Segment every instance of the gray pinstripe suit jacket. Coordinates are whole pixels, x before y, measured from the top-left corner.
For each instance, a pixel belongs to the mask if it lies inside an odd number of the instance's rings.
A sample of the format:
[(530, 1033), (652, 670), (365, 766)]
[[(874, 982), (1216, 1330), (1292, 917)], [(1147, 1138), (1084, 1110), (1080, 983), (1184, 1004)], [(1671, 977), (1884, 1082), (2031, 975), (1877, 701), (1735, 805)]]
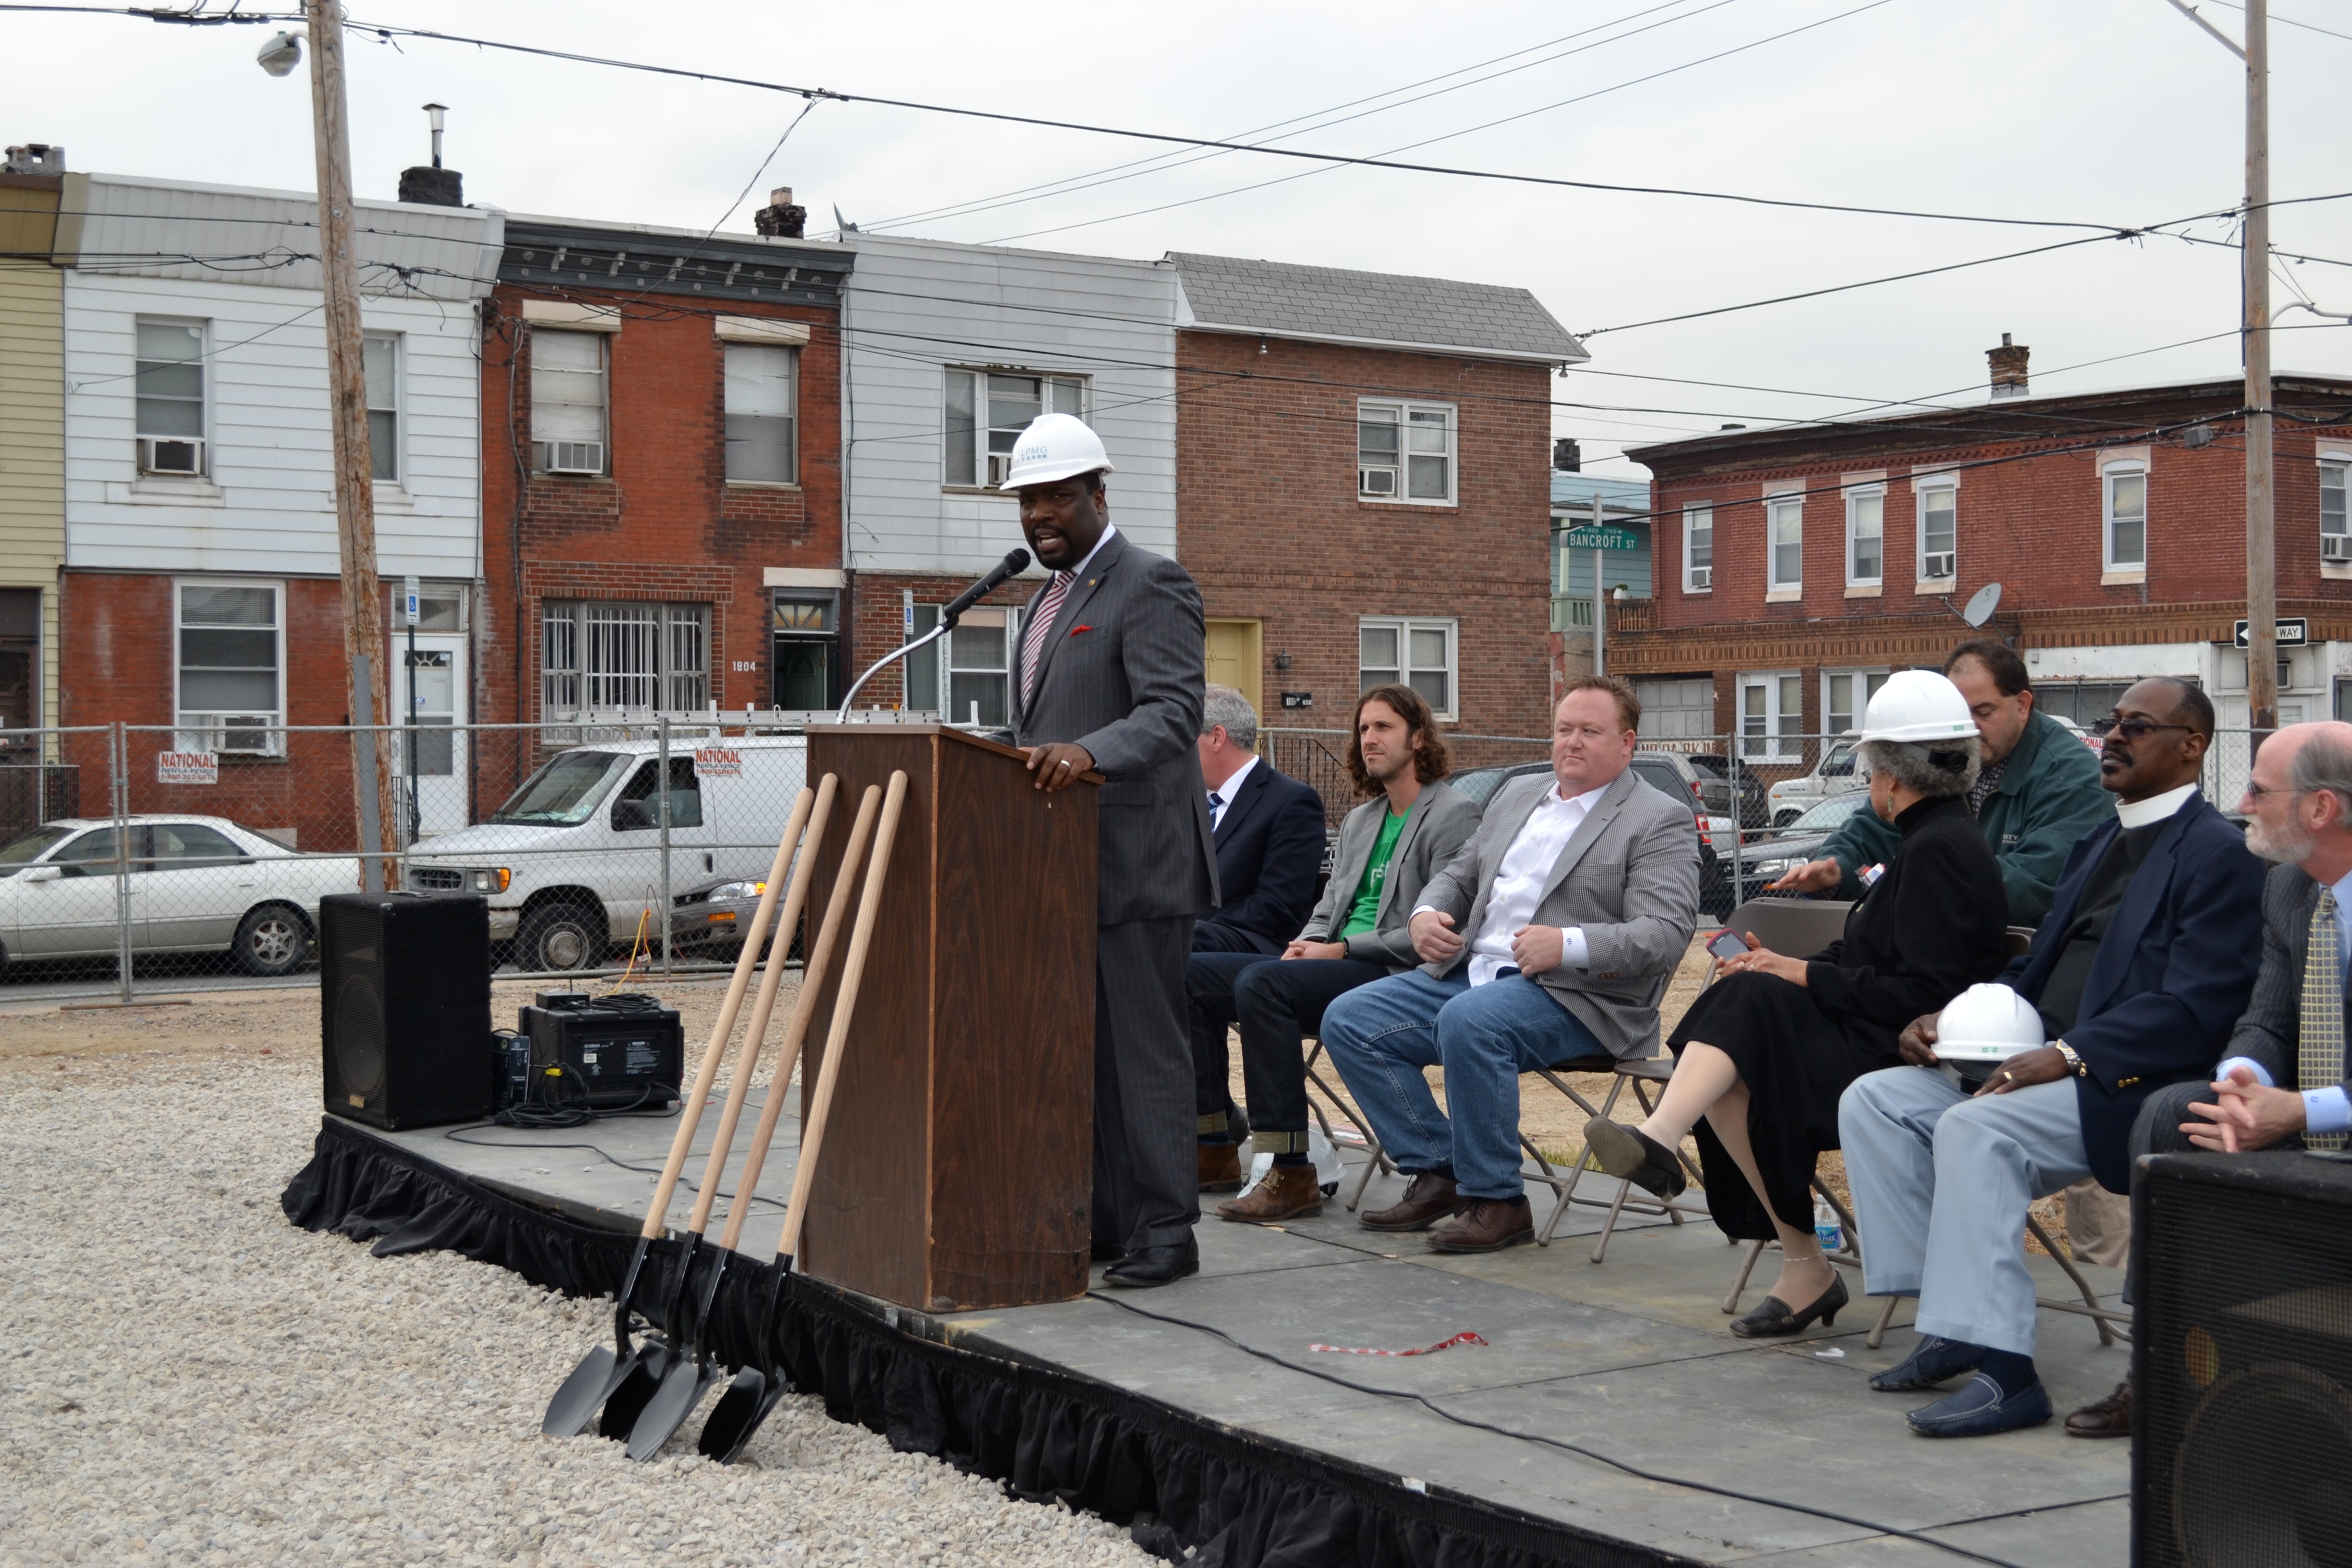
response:
[[(2308, 945), (2309, 922), (2321, 886), (2294, 864), (2274, 866), (2267, 875), (2263, 895), (2263, 958), (2248, 1005), (2234, 1029), (2223, 1057), (2245, 1056), (2262, 1063), (2278, 1087), (2297, 1089), (2326, 1087), (2299, 1082), (2301, 989)], [(2214, 941), (2231, 941), (2231, 933), (2215, 933)], [(2352, 919), (2352, 915), (2339, 910), (2339, 919)]]
[[(1076, 742), (1087, 751), (1107, 780), (1099, 793), (1098, 923), (1197, 915), (1219, 902), (1214, 848), (1195, 744), (1204, 703), (1205, 630), (1199, 590), (1181, 566), (1112, 533), (1073, 585), (1042, 647), (1031, 700), (1020, 703), (1021, 670), (1014, 671), (1014, 743)], [(1024, 611), (1021, 637), (1024, 643), (1042, 587)]]

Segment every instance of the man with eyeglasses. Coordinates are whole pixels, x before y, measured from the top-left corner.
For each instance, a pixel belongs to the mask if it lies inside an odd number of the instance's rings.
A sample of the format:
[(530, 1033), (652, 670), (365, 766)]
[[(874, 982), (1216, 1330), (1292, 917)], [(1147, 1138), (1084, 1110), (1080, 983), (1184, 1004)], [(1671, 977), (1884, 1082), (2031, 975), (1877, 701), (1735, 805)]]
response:
[[(2332, 721), (2287, 726), (2270, 736), (2256, 756), (2240, 811), (2250, 818), (2245, 846), (2271, 865), (2263, 889), (2262, 960), (2250, 1001), (2210, 1080), (2173, 1084), (2150, 1095), (2133, 1126), (2129, 1151), (2135, 1169), (2138, 1156), (2149, 1152), (2236, 1152), (2283, 1146), (2342, 1147), (2352, 1121), (2345, 1059), (2345, 973), (2352, 953), (2352, 918), (2342, 908), (2352, 896), (2352, 723)], [(2068, 1416), (2068, 1432), (2084, 1436), (2129, 1436), (2132, 1391), (2126, 1382), (2111, 1395)], [(2137, 1259), (2136, 1253), (2124, 1300), (2134, 1299)]]
[[(2009, 899), (2011, 924), (2038, 925), (2050, 906), (2055, 884), (2074, 846), (2110, 817), (2097, 760), (2081, 740), (2055, 720), (2036, 710), (2028, 669), (2017, 652), (1995, 638), (1964, 642), (1948, 655), (1943, 670), (1968, 700), (1979, 734), (1981, 768), (1968, 804), (1999, 864)], [(1856, 811), (1822, 846), (1822, 858), (1797, 867), (1769, 889), (1859, 898), (1861, 869), (1892, 858), (1897, 832), (1868, 810)]]
[(2000, 978), (2040, 1012), (2047, 1043), (1990, 1067), (1981, 1085), (1937, 1069), (1937, 1014), (1915, 1019), (1898, 1041), (1906, 1064), (1856, 1079), (1840, 1101), (1839, 1128), (1865, 1250), (1865, 1289), (1873, 1295), (1916, 1295), (1920, 1341), (1906, 1361), (1870, 1380), (1880, 1392), (1922, 1392), (1965, 1377), (1958, 1391), (1908, 1414), (1911, 1428), (1927, 1436), (1988, 1436), (2048, 1421), (2053, 1411), (2033, 1365), (2037, 1301), (2021, 1250), (2029, 1203), (2090, 1176), (2113, 1194), (2128, 1191), (2130, 1133), (2143, 1104), (2167, 1085), (2208, 1080), (2254, 984), (2256, 963), (2248, 938), (2261, 913), (2263, 871), (2234, 828), (2197, 787), (2215, 723), (2210, 700), (2189, 683), (2155, 677), (2127, 689), (2107, 724), (2099, 768), (2115, 809), (2072, 853), (2032, 946)]

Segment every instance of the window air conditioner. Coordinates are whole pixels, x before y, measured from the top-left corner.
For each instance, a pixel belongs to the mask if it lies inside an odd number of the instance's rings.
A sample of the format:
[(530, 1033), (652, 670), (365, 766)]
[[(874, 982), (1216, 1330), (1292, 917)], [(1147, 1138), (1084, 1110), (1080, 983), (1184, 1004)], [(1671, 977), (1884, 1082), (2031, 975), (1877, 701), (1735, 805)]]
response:
[(1692, 568), (1689, 573), (1689, 588), (1694, 591), (1711, 589), (1711, 566)]
[(2321, 538), (2323, 562), (2352, 562), (2352, 534), (2323, 534)]
[(1940, 580), (1950, 579), (1955, 575), (1956, 563), (1956, 552), (1927, 553), (1923, 558), (1922, 575), (1928, 580)]
[(1367, 496), (1393, 497), (1398, 493), (1400, 471), (1393, 468), (1360, 468), (1360, 494)]
[(223, 715), (220, 720), (218, 750), (224, 752), (266, 753), (272, 750), (270, 731), (276, 721), (271, 715)]
[(1011, 454), (992, 452), (987, 455), (987, 485), (1000, 489), (1010, 476)]
[(601, 442), (572, 442), (554, 441), (544, 443), (545, 458), (544, 471), (556, 474), (602, 475), (604, 466), (604, 444)]
[(195, 477), (204, 472), (204, 441), (195, 437), (142, 437), (138, 438), (138, 463), (141, 473)]

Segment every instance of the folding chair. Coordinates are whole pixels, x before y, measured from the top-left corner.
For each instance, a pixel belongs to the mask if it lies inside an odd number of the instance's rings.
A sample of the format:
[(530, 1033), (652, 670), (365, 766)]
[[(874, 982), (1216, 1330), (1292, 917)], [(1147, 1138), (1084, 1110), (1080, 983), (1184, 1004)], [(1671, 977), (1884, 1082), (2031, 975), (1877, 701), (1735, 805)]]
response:
[[(1673, 1073), (1674, 1058), (1664, 1056), (1627, 1060), (1600, 1056), (1539, 1073), (1593, 1119), (1609, 1119), (1629, 1082), (1645, 1118), (1655, 1108), (1648, 1086), (1665, 1082)], [(1645, 1194), (1635, 1196), (1630, 1180), (1618, 1178), (1615, 1193), (1608, 1199), (1575, 1196), (1575, 1189), (1586, 1171), (1599, 1171), (1587, 1153), (1563, 1180), (1523, 1136), (1522, 1142), (1536, 1158), (1542, 1173), (1531, 1177), (1552, 1187), (1556, 1199), (1554, 1209), (1537, 1238), (1538, 1245), (1547, 1246), (1571, 1203), (1608, 1208), (1591, 1261), (1601, 1264), (1619, 1219), (1622, 1214), (1662, 1215), (1676, 1226), (1688, 1215), (1705, 1215), (1705, 1208)], [(1556, 1074), (1569, 1071), (1607, 1072), (1613, 1078), (1610, 1090), (1598, 1110)], [(1703, 1185), (1697, 1166), (1677, 1151), (1695, 1184)]]

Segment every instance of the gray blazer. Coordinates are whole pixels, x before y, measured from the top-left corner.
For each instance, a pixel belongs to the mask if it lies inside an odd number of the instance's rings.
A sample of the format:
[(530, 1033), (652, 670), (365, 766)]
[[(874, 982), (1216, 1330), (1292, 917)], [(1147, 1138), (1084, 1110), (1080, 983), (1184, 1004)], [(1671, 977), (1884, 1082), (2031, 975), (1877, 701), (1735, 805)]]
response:
[[(1406, 927), (1432, 871), (1447, 864), (1478, 826), (1482, 808), (1442, 781), (1424, 784), (1408, 813), (1383, 881), (1375, 929), (1346, 939), (1347, 958), (1386, 964), (1392, 974), (1420, 963)], [(1321, 900), (1298, 935), (1301, 940), (1328, 943), (1346, 924), (1389, 808), (1384, 793), (1353, 808), (1343, 821), (1339, 833), (1334, 870)]]
[[(1531, 924), (1582, 928), (1590, 959), (1583, 970), (1565, 964), (1535, 978), (1619, 1058), (1653, 1055), (1660, 1038), (1658, 1005), (1692, 939), (1698, 912), (1699, 850), (1691, 807), (1643, 782), (1628, 767), (1591, 808), (1553, 865)], [(1466, 942), (1482, 924), (1500, 863), (1555, 779), (1548, 773), (1508, 781), (1488, 805), (1475, 837), (1423, 889), (1418, 903), (1454, 916)], [(1470, 956), (1466, 948), (1448, 963), (1425, 964), (1424, 972), (1442, 979)]]
[[(2247, 1008), (2236, 1025), (2223, 1057), (2245, 1056), (2262, 1064), (2277, 1087), (2294, 1089), (2323, 1089), (2326, 1085), (2299, 1082), (2301, 994), (2312, 913), (2322, 888), (2297, 865), (2281, 864), (2269, 870), (2263, 893), (2263, 957)], [(2339, 911), (2338, 920), (2352, 919), (2352, 913)], [(2352, 1079), (2346, 1079), (2347, 1093), (2352, 1093)]]
[[(1023, 706), (1018, 654), (1013, 678), (1014, 743), (1075, 742), (1086, 748), (1107, 780), (1099, 792), (1098, 924), (1196, 915), (1219, 902), (1213, 842), (1195, 745), (1204, 700), (1204, 624), (1198, 587), (1181, 565), (1111, 534), (1073, 585), (1042, 647), (1031, 700)], [(1042, 586), (1025, 608), (1020, 636), (1024, 643)]]

